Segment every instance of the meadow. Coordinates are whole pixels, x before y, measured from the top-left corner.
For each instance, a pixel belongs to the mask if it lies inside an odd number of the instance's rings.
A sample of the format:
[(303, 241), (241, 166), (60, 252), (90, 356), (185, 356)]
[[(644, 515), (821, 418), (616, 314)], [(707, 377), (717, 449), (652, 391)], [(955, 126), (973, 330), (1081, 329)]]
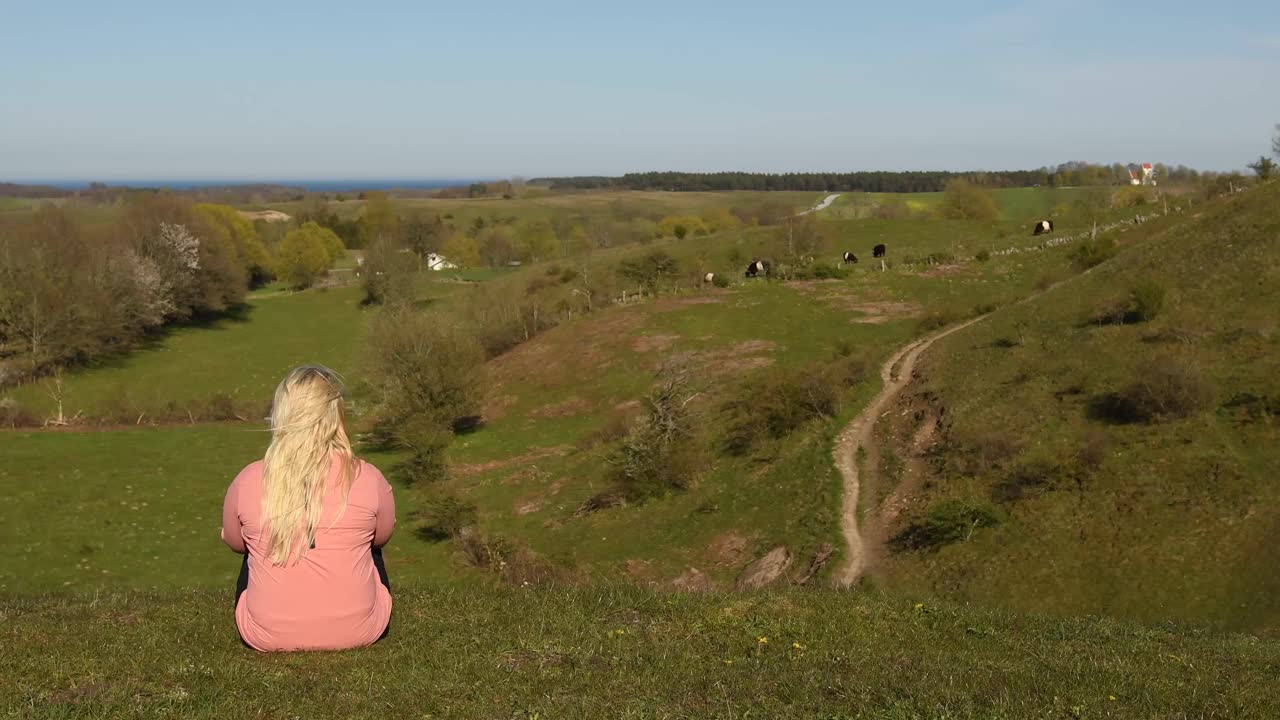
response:
[[(1280, 627), (1276, 574), (1280, 500), (1274, 479), (1280, 471), (1275, 415), (1280, 370), (1275, 308), (1280, 306), (1280, 258), (1275, 241), (1280, 225), (1278, 188), (1269, 186), (1207, 206), (1190, 218), (1171, 216), (1135, 231), (1116, 257), (1059, 291), (1003, 311), (942, 341), (927, 355), (916, 390), (945, 411), (949, 426), (934, 455), (935, 479), (910, 510), (916, 520), (949, 501), (992, 510), (995, 525), (974, 530), (965, 542), (886, 555), (883, 583), (902, 592), (933, 592), (986, 605), (1069, 614), (1096, 612), (1154, 622), (1171, 616), (1218, 627), (1275, 633)], [(1135, 397), (1159, 403), (1149, 418), (1127, 404)]]
[(774, 592), (733, 595), (662, 593), (631, 587), (453, 589), (399, 586), (390, 637), (369, 649), (332, 653), (259, 655), (241, 646), (229, 622), (230, 592), (182, 591), (0, 599), (7, 648), (0, 658), (0, 708), (18, 717), (292, 717), (721, 718), (788, 717), (917, 719), (1126, 718), (1270, 718), (1280, 710), (1274, 684), (1280, 661), (1280, 645), (1247, 636), (1211, 635), (1175, 627), (1153, 628), (1099, 618), (1057, 620), (865, 592)]
[[(699, 266), (734, 277), (728, 289), (702, 289), (691, 283), (676, 295), (608, 309), (564, 323), (488, 363), (484, 428), (458, 438), (450, 450), (451, 478), (440, 484), (401, 487), (402, 550), (387, 554), (390, 568), (409, 577), (474, 577), (477, 573), (452, 547), (421, 532), (429, 505), (443, 497), (476, 505), (480, 527), (589, 576), (665, 584), (694, 567), (714, 584), (729, 586), (745, 561), (781, 543), (806, 558), (824, 543), (839, 544), (835, 519), (841, 488), (829, 460), (830, 434), (879, 387), (873, 371), (846, 391), (839, 415), (749, 457), (715, 456), (697, 486), (657, 501), (580, 516), (576, 511), (605, 487), (610, 443), (592, 440), (603, 428), (634, 418), (640, 400), (664, 360), (681, 357), (707, 379), (701, 408), (714, 439), (721, 403), (752, 383), (752, 377), (853, 353), (871, 367), (919, 332), (923, 318), (959, 318), (1013, 301), (1067, 264), (1064, 248), (976, 261), (972, 254), (985, 247), (1030, 246), (1024, 218), (1014, 213), (999, 229), (946, 220), (829, 220), (837, 249), (889, 242), (892, 250), (888, 273), (867, 261), (851, 267), (845, 279), (776, 283), (738, 278), (741, 259), (767, 252), (773, 231), (761, 228), (596, 251), (588, 262), (606, 267), (660, 248), (688, 268)], [(67, 531), (35, 544), (1, 572), (15, 583), (29, 551), (38, 571), (26, 574), (33, 589), (132, 587), (128, 578), (146, 578), (148, 585), (217, 585), (226, 574), (221, 549), (201, 532), (174, 533), (185, 505), (193, 519), (213, 514), (226, 481), (266, 445), (262, 425), (273, 386), (288, 368), (308, 362), (325, 363), (352, 379), (357, 416), (365, 401), (359, 391), (365, 309), (358, 286), (293, 293), (269, 289), (253, 295), (234, 317), (173, 328), (142, 349), (65, 376), (62, 394), (65, 415), (100, 419), (119, 429), (98, 433), (84, 431), (0, 433), (8, 462), (2, 482), (16, 488), (22, 477), (68, 478), (24, 490), (6, 512), (18, 538), (32, 535), (44, 509), (58, 506), (76, 514)], [(429, 275), (418, 283), (419, 302), (428, 312), (459, 313), (484, 283), (529, 284), (564, 262), (506, 271), (453, 271)], [(190, 576), (172, 577), (169, 566), (136, 561), (123, 539), (171, 544), (184, 557), (206, 558)], [(167, 515), (113, 536), (104, 509), (119, 507), (149, 518), (133, 499), (164, 492)], [(47, 382), (17, 389), (8, 396), (39, 417), (54, 411)], [(230, 424), (187, 423), (186, 407), (205, 407), (216, 400), (235, 408)], [(183, 448), (181, 464), (162, 460), (177, 447)], [(398, 458), (373, 455), (390, 471)], [(160, 420), (165, 427), (124, 429)], [(138, 458), (149, 458), (145, 472), (132, 465)]]

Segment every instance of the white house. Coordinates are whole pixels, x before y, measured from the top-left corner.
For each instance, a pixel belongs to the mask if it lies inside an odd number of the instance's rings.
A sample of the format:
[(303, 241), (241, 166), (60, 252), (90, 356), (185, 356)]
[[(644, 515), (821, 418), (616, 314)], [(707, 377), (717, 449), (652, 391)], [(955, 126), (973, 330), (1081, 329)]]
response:
[(436, 271), (447, 269), (455, 269), (457, 266), (438, 254), (434, 253), (428, 253), (426, 257), (426, 266), (429, 270)]

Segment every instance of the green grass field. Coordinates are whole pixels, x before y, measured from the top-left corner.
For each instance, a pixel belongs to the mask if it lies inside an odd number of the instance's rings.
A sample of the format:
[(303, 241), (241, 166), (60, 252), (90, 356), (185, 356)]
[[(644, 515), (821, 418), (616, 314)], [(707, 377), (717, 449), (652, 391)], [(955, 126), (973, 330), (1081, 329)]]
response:
[[(926, 358), (920, 390), (936, 393), (936, 404), (946, 407), (951, 430), (940, 447), (941, 474), (915, 511), (952, 497), (996, 504), (1006, 521), (939, 550), (892, 553), (885, 569), (889, 586), (905, 592), (935, 592), (987, 605), (1066, 613), (1098, 612), (1150, 621), (1173, 617), (1229, 628), (1280, 630), (1280, 588), (1275, 571), (1280, 543), (1280, 439), (1275, 422), (1276, 398), (1280, 398), (1280, 337), (1276, 326), (1280, 291), (1280, 188), (1269, 186), (1206, 207), (1193, 218), (1172, 217), (1143, 227), (1117, 257), (1075, 282), (1025, 305), (1010, 308), (940, 343)], [(1140, 422), (1106, 415), (1111, 397), (1171, 363), (1183, 375), (1217, 390), (1204, 411), (1162, 422)], [(1145, 284), (1163, 290), (1163, 305), (1151, 320), (1089, 321), (1110, 307), (1124, 307), (1130, 291)], [(970, 457), (991, 457), (974, 470)], [(1009, 501), (1010, 487), (1024, 497)]]
[[(714, 455), (696, 488), (639, 506), (573, 517), (582, 502), (605, 487), (606, 456), (612, 446), (588, 447), (588, 437), (629, 410), (644, 393), (662, 359), (682, 354), (708, 378), (703, 407), (710, 425), (719, 423), (718, 406), (756, 373), (822, 361), (844, 346), (873, 365), (916, 334), (922, 317), (934, 313), (958, 318), (1031, 292), (1040, 277), (1065, 263), (1064, 250), (1009, 256), (982, 263), (966, 258), (947, 266), (896, 266), (887, 273), (860, 264), (843, 280), (783, 284), (741, 280), (738, 265), (761, 248), (771, 230), (759, 229), (596, 252), (591, 262), (608, 264), (660, 246), (690, 268), (699, 263), (735, 278), (729, 290), (697, 291), (603, 311), (562, 325), (490, 363), (486, 427), (455, 441), (452, 479), (440, 486), (399, 488), (406, 527), (388, 561), (413, 577), (472, 576), (449, 543), (432, 543), (412, 533), (422, 525), (416, 513), (444, 492), (477, 505), (481, 527), (592, 576), (667, 582), (693, 566), (724, 587), (753, 556), (784, 542), (804, 556), (824, 542), (835, 542), (839, 484), (829, 461), (830, 432), (877, 390), (876, 373), (848, 392), (841, 416), (745, 459)], [(308, 361), (329, 364), (359, 384), (359, 354), (364, 318), (359, 287), (297, 293), (270, 292), (253, 298), (242, 318), (176, 329), (146, 349), (66, 377), (65, 412), (134, 417), (224, 394), (263, 416), (274, 385), (288, 368)], [(25, 476), (128, 477), (133, 457), (155, 457), (157, 470), (134, 483), (137, 494), (166, 488), (173, 508), (188, 507), (189, 516), (168, 516), (163, 522), (201, 528), (233, 473), (260, 453), (265, 439), (257, 425), (208, 425), (102, 433), (0, 434), (14, 458), (2, 482), (16, 485)], [(180, 537), (187, 555), (209, 558), (207, 575), (174, 578), (168, 569), (134, 561), (105, 525), (77, 521), (70, 544), (86, 552), (66, 553), (63, 539), (30, 549), (41, 558), (38, 588), (125, 586), (141, 571), (152, 585), (219, 583), (228, 570), (216, 563), (221, 550), (201, 532)], [(836, 223), (841, 242), (866, 242), (893, 231), (892, 257), (947, 252), (959, 230), (974, 244), (984, 231), (949, 221)], [(58, 482), (25, 490), (12, 510), (18, 527), (48, 508), (76, 501), (74, 484)], [(437, 280), (422, 285), (431, 313), (461, 310), (473, 285)], [(513, 271), (468, 272), (469, 279), (521, 284), (546, 274), (537, 266)], [(109, 482), (89, 508), (133, 507), (132, 495)], [(23, 406), (44, 414), (52, 411), (43, 387), (32, 385), (12, 394)], [(160, 461), (177, 446), (185, 447), (190, 468)], [(58, 467), (59, 447), (69, 447), (79, 476)], [(728, 538), (737, 549), (729, 555), (718, 549)], [(389, 471), (394, 459), (377, 459)]]
[[(239, 562), (216, 537), (221, 499), (231, 477), (266, 448), (265, 424), (257, 421), (126, 428), (0, 431), (0, 587), (0, 619), (7, 634), (0, 702), (9, 715), (40, 717), (290, 715), (394, 716), (463, 717), (831, 717), (935, 718), (1272, 717), (1280, 648), (1267, 634), (1276, 627), (1277, 500), (1276, 371), (1276, 188), (1265, 188), (1122, 232), (1119, 256), (1026, 304), (1016, 302), (1073, 273), (1070, 246), (976, 259), (977, 251), (1035, 246), (1024, 221), (1050, 200), (1030, 193), (1001, 195), (1007, 216), (995, 224), (855, 218), (832, 207), (833, 257), (846, 248), (868, 257), (840, 280), (781, 282), (742, 279), (744, 261), (766, 254), (774, 230), (757, 228), (594, 252), (588, 262), (601, 267), (662, 248), (683, 266), (680, 292), (572, 318), (486, 363), (485, 426), (453, 441), (446, 481), (396, 488), (400, 526), (385, 558), (398, 595), (391, 638), (368, 651), (262, 658), (237, 644), (230, 618), (230, 588)], [(908, 522), (944, 499), (989, 500), (1018, 468), (1072, 467), (1091, 431), (1106, 433), (1106, 452), (1091, 475), (1057, 474), (999, 510), (1002, 522), (939, 549), (891, 553), (862, 592), (840, 593), (814, 587), (753, 594), (665, 593), (695, 568), (710, 587), (728, 591), (744, 565), (776, 545), (787, 544), (802, 567), (824, 541), (838, 546), (841, 487), (830, 458), (832, 437), (879, 389), (878, 365), (897, 348), (934, 327), (996, 309), (990, 317), (929, 350), (912, 396), (947, 410), (932, 486), (908, 507)], [(306, 362), (328, 363), (359, 385), (365, 310), (358, 287), (296, 293), (264, 288), (237, 317), (172, 329), (145, 349), (66, 375), (66, 414), (162, 413), (223, 395), (264, 412), (274, 385), (288, 368)], [(592, 441), (601, 429), (632, 416), (664, 359), (696, 367), (707, 464), (690, 489), (640, 503), (579, 515), (583, 502), (607, 487), (610, 440)], [(840, 392), (840, 411), (737, 458), (717, 450), (721, 404), (769, 373), (829, 361), (839, 354), (862, 358), (870, 372)], [(1168, 424), (1106, 423), (1089, 414), (1092, 400), (1115, 391), (1163, 352), (1193, 359), (1220, 388), (1216, 410)], [(558, 570), (550, 583), (515, 588), (467, 562), (458, 545), (422, 534), (429, 503), (446, 494), (474, 504), (484, 536), (530, 550)], [(568, 286), (528, 290), (586, 261), (561, 261), (512, 270), (439, 273), (419, 279), (424, 312), (463, 313), (471, 293), (509, 284), (552, 300)], [(1142, 323), (1100, 325), (1087, 319), (1142, 281), (1158, 281), (1169, 291), (1160, 316)], [(1015, 453), (977, 470), (953, 460), (991, 434), (1022, 439)], [(52, 408), (39, 384), (5, 394), (42, 417)], [(726, 289), (703, 289), (690, 280), (708, 270), (730, 278)], [(877, 241), (890, 246), (885, 272), (868, 258)], [(367, 451), (368, 459), (390, 473), (398, 457)], [(1127, 620), (1059, 617), (1103, 613)]]
[(1054, 620), (867, 593), (807, 592), (690, 595), (605, 587), (570, 589), (398, 587), (390, 637), (370, 649), (337, 653), (260, 655), (240, 645), (230, 622), (230, 592), (189, 591), (0, 599), (7, 645), (0, 659), (0, 708), (18, 717), (165, 717), (716, 718), (786, 717), (915, 719), (1130, 718), (1271, 718), (1280, 711), (1274, 676), (1280, 667), (1280, 645), (1246, 636), (1216, 636), (1175, 628), (1154, 629), (1105, 619)]

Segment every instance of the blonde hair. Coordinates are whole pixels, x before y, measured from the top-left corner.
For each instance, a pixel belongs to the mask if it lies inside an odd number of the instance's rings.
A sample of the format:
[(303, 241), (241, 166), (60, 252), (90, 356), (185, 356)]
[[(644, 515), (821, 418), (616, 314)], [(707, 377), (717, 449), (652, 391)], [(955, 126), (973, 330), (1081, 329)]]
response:
[(341, 379), (333, 371), (321, 366), (302, 366), (291, 371), (277, 387), (270, 416), (272, 440), (264, 458), (262, 515), (267, 555), (275, 566), (283, 566), (303, 556), (313, 546), (324, 503), (327, 481), (335, 454), (342, 463), (342, 513), (346, 508), (347, 496), (357, 474), (359, 461), (354, 455), (345, 425), (345, 408)]

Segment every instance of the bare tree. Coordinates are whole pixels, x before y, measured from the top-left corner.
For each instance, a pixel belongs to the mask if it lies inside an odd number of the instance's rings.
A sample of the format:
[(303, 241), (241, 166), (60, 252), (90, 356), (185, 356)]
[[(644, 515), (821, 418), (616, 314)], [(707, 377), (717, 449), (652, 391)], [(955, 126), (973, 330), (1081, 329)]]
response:
[(1272, 153), (1278, 158), (1280, 158), (1280, 123), (1276, 123), (1275, 130), (1272, 140)]

